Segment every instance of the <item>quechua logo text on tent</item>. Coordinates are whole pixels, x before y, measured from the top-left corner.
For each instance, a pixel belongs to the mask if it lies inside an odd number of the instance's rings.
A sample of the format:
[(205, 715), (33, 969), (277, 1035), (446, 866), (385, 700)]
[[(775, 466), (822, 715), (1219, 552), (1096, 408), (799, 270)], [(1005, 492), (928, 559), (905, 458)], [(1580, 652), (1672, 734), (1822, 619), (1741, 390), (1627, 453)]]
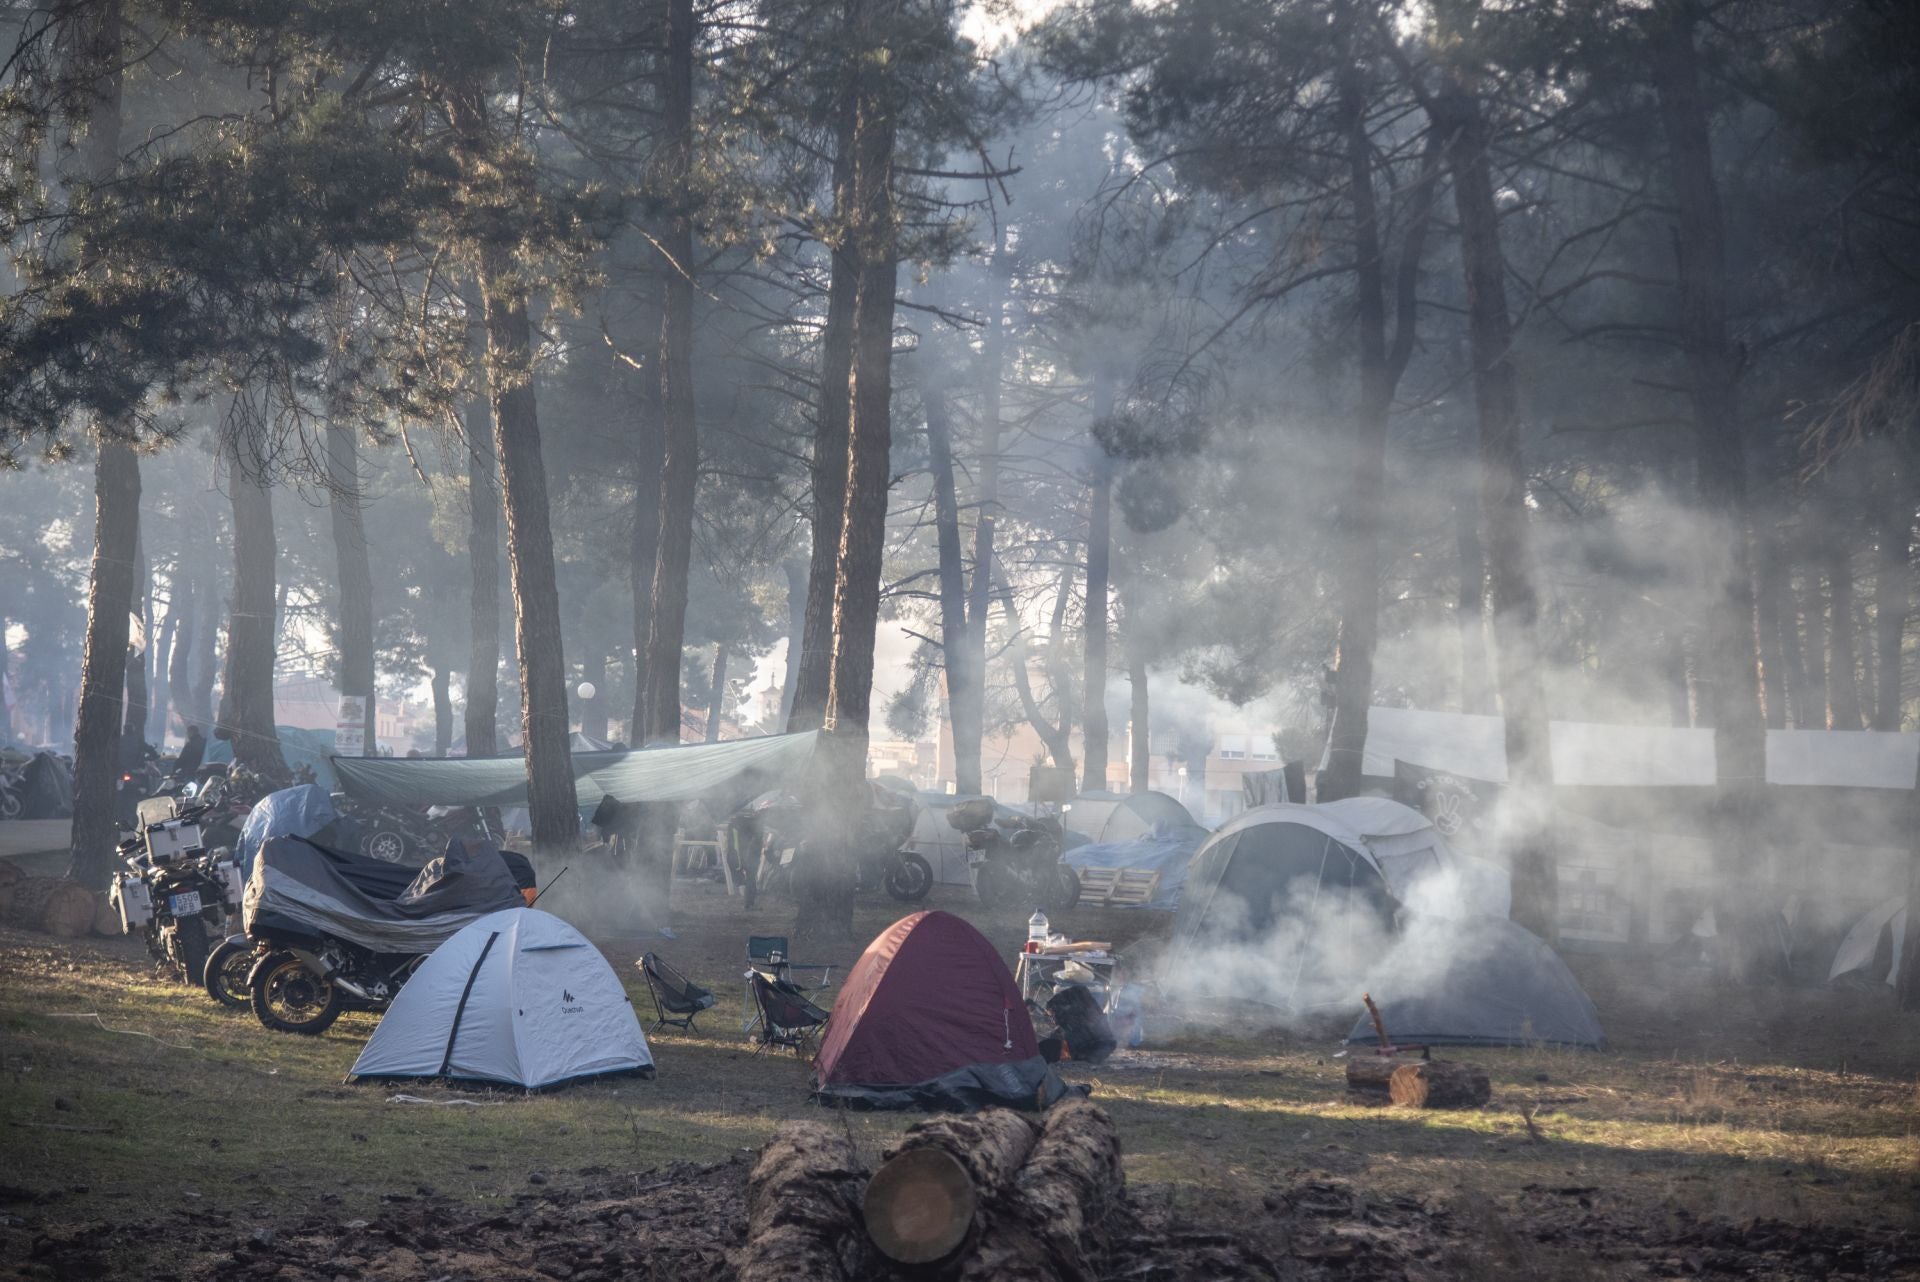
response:
[(581, 1013), (584, 1009), (584, 1005), (574, 1005), (575, 999), (572, 993), (563, 988), (561, 1014)]

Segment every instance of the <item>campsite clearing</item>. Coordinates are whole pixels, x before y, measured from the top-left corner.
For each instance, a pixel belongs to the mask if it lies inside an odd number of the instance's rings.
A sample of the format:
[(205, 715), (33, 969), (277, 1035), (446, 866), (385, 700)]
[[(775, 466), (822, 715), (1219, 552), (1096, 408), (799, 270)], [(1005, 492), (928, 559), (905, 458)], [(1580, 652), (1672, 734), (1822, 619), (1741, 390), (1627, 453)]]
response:
[[(0, 933), (0, 1253), (45, 1277), (85, 1271), (59, 1262), (83, 1254), (109, 1273), (239, 1273), (236, 1258), (297, 1265), (286, 1276), (336, 1276), (315, 1269), (382, 1224), (407, 1237), (419, 1270), (389, 1276), (528, 1276), (523, 1259), (567, 1258), (569, 1273), (615, 1272), (609, 1252), (673, 1229), (677, 1278), (719, 1277), (740, 1233), (732, 1207), (751, 1157), (782, 1117), (834, 1116), (870, 1164), (916, 1114), (823, 1114), (805, 1101), (807, 1068), (790, 1057), (755, 1056), (740, 1031), (745, 936), (790, 924), (783, 903), (748, 914), (706, 882), (676, 884), (676, 941), (591, 930), (643, 1014), (652, 1007), (634, 960), (654, 948), (721, 998), (692, 1036), (668, 1029), (652, 1036), (658, 1079), (608, 1078), (545, 1094), (342, 1081), (375, 1021), (351, 1014), (318, 1040), (277, 1034), (157, 976), (135, 943)], [(1339, 1045), (1350, 1011), (1320, 1030), (1286, 1032), (1246, 1017), (1213, 1026), (1150, 1010), (1147, 1045), (1098, 1067), (1064, 1066), (1117, 1121), (1136, 1207), (1162, 1235), (1241, 1232), (1270, 1254), (1285, 1235), (1323, 1277), (1397, 1276), (1414, 1259), (1443, 1276), (1667, 1276), (1720, 1259), (1779, 1274), (1888, 1275), (1920, 1270), (1920, 1021), (1895, 1014), (1881, 993), (1776, 989), (1724, 996), (1695, 971), (1573, 958), (1605, 1021), (1609, 1048), (1449, 1051), (1488, 1070), (1495, 1098), (1488, 1109), (1417, 1113), (1348, 1103)], [(1145, 962), (1166, 935), (1164, 916), (1079, 910), (1059, 925)], [(940, 888), (931, 903), (967, 917), (1010, 952), (1025, 932), (1022, 914), (987, 914), (965, 894)], [(862, 942), (897, 916), (891, 905), (863, 901), (856, 914)], [(499, 1266), (457, 1265), (425, 1242), (455, 1242)], [(578, 1247), (575, 1256), (542, 1252), (543, 1235)], [(704, 1218), (687, 1201), (698, 1189), (712, 1194)]]

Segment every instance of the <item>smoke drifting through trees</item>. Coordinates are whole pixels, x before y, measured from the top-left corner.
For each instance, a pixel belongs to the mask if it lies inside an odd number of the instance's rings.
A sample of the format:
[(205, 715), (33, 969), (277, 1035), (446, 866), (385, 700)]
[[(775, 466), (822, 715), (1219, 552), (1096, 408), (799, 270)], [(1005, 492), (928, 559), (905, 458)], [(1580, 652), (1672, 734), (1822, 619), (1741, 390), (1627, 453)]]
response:
[[(1169, 756), (1203, 762), (1212, 733), (1200, 694), (1247, 707), (1338, 795), (1355, 790), (1372, 705), (1506, 713), (1518, 917), (1549, 935), (1556, 919), (1549, 718), (1710, 726), (1721, 762), (1722, 888), (1751, 884), (1737, 923), (1794, 889), (1757, 819), (1764, 729), (1908, 726), (1919, 258), (1914, 16), (1878, 3), (1584, 6), (1217, 0), (1056, 6), (1004, 21), (919, 0), (667, 0), (636, 6), (492, 0), (391, 33), (367, 11), (229, 5), (200, 29), (175, 10), (121, 0), (17, 20), (6, 120), (13, 154), (41, 158), (5, 174), (12, 270), (0, 316), (0, 443), (21, 472), (0, 480), (0, 615), (11, 736), (78, 746), (83, 792), (109, 787), (128, 687), (122, 623), (149, 600), (148, 723), (172, 737), (219, 718), (243, 760), (274, 769), (272, 680), (304, 669), (381, 705), (430, 691), (441, 724), (422, 749), (526, 754), (543, 844), (574, 839), (563, 757), (571, 729), (642, 743), (828, 726), (844, 748), (830, 791), (850, 797), (871, 736), (939, 741), (938, 783), (983, 788), (982, 747), (1026, 731), (1087, 786), (1142, 787)], [(848, 869), (836, 867), (809, 893), (837, 905)]]

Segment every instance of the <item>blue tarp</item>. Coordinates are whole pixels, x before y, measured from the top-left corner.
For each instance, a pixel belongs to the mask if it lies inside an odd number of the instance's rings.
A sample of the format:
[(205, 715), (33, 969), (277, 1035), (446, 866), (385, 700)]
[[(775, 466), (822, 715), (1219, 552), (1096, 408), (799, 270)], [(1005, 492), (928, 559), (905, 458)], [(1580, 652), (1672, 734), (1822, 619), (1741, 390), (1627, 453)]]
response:
[(311, 837), (338, 817), (327, 790), (317, 785), (300, 785), (268, 794), (252, 808), (238, 838), (236, 856), (244, 874), (250, 874), (254, 857), (266, 840), (286, 836)]
[[(330, 759), (335, 751), (335, 732), (331, 730), (318, 730), (287, 726), (276, 726), (282, 757), (290, 771), (297, 771), (303, 766), (312, 770), (317, 784), (329, 792), (340, 790)], [(211, 737), (207, 742), (204, 763), (232, 762), (233, 758), (232, 742)]]
[(1185, 883), (1190, 862), (1207, 835), (1204, 829), (1178, 823), (1157, 825), (1155, 835), (1131, 841), (1088, 844), (1068, 849), (1063, 854), (1061, 861), (1076, 868), (1133, 868), (1158, 870), (1161, 875), (1152, 900), (1146, 907), (1164, 911), (1175, 911)]

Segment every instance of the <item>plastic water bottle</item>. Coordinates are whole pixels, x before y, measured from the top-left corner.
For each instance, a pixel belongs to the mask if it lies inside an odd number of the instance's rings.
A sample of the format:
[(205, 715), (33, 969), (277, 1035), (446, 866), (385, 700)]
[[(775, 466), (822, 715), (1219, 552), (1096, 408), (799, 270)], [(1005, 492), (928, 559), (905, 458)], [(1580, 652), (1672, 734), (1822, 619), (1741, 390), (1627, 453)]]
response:
[[(1043, 911), (1037, 909), (1028, 921), (1028, 940), (1030, 944), (1043, 945), (1049, 936), (1050, 932), (1050, 923)], [(1036, 947), (1028, 951), (1038, 951)]]

